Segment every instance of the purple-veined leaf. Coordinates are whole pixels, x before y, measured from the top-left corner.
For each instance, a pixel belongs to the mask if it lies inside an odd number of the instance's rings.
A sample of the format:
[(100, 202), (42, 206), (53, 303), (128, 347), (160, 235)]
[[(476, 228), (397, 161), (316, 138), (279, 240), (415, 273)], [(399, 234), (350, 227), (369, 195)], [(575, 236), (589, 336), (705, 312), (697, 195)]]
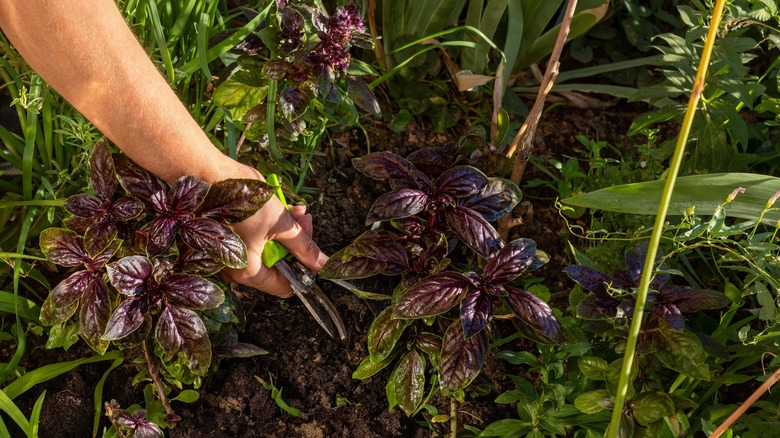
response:
[(201, 251), (194, 250), (186, 246), (182, 245), (181, 252), (176, 262), (176, 267), (178, 271), (187, 274), (195, 275), (203, 277), (207, 277), (217, 273), (225, 266), (220, 263), (215, 261), (205, 253)]
[(457, 320), (447, 328), (443, 339), (440, 368), (440, 380), (444, 395), (448, 395), (464, 388), (479, 374), (486, 358), (488, 345), (486, 333), (484, 331), (467, 339), (465, 338), (461, 322)]
[(607, 286), (614, 283), (614, 279), (601, 272), (589, 267), (582, 265), (572, 265), (564, 268), (564, 272), (573, 280), (586, 290), (594, 292), (600, 292), (605, 293)]
[(126, 336), (120, 339), (112, 341), (113, 345), (124, 350), (136, 347), (142, 344), (143, 341), (149, 339), (152, 327), (152, 317), (148, 312), (143, 316), (143, 320), (137, 328)]
[(464, 334), (466, 338), (470, 338), (483, 330), (487, 325), (491, 316), (492, 306), (491, 302), (492, 298), (489, 294), (476, 288), (468, 293), (461, 303), (461, 318)]
[[(378, 230), (380, 231), (369, 230), (354, 240), (345, 250), (345, 256), (350, 257), (354, 256), (363, 257), (383, 262), (387, 265), (384, 273), (390, 275), (397, 274), (409, 267), (406, 251), (403, 246), (397, 239), (395, 234), (388, 231)], [(386, 272), (389, 268), (393, 272)]]
[(99, 354), (105, 354), (109, 343), (101, 338), (106, 328), (106, 325), (110, 315), (110, 299), (106, 283), (100, 278), (93, 281), (84, 293), (81, 300), (80, 309), (80, 325), (81, 335), (89, 346)]
[(281, 25), (282, 29), (292, 34), (298, 33), (303, 30), (305, 22), (303, 17), (301, 13), (297, 10), (290, 7), (286, 7), (282, 9)]
[(429, 198), (425, 193), (419, 190), (411, 188), (403, 188), (383, 195), (375, 201), (367, 215), (366, 224), (370, 224), (377, 221), (396, 219), (411, 216), (423, 211)]
[(63, 205), (66, 211), (77, 216), (88, 218), (99, 215), (105, 211), (104, 208), (103, 201), (99, 198), (95, 196), (87, 194), (78, 194), (68, 198)]
[(448, 169), (452, 168), (458, 158), (459, 148), (452, 143), (449, 143), (442, 147), (429, 147), (415, 150), (409, 154), (406, 158), (419, 169), (430, 175), (438, 175)]
[[(164, 438), (164, 432), (154, 423), (146, 419), (146, 410), (140, 410), (133, 414), (130, 414), (125, 411), (120, 409), (112, 410), (112, 416), (119, 425), (127, 429), (132, 431), (132, 438)], [(121, 411), (119, 414), (113, 414), (113, 412)]]
[[(315, 78), (319, 97), (326, 98), (331, 94), (336, 78), (336, 73), (334, 70), (332, 65), (323, 63), (319, 61), (321, 59), (318, 54), (310, 53), (318, 58), (313, 60), (314, 62), (312, 69), (313, 75)], [(305, 62), (306, 58), (304, 58)]]
[(436, 180), (436, 188), (438, 193), (446, 194), (455, 198), (470, 196), (480, 191), (487, 184), (488, 180), (486, 176), (479, 170), (473, 166), (461, 165), (452, 168), (442, 173)]
[(679, 331), (684, 330), (685, 326), (685, 321), (683, 316), (679, 309), (674, 304), (668, 303), (660, 303), (652, 307), (651, 312), (665, 321), (667, 325), (673, 329)]
[(174, 213), (176, 212), (172, 210), (170, 206), (170, 200), (168, 191), (160, 191), (151, 195), (149, 203), (156, 213), (166, 215), (176, 214)]
[(585, 297), (579, 304), (577, 310), (577, 316), (587, 319), (608, 319), (616, 317), (617, 308), (620, 303), (621, 302), (609, 296), (606, 292), (601, 292), (597, 293), (593, 293)]
[(368, 351), (373, 361), (380, 361), (391, 354), (401, 336), (406, 328), (410, 325), (412, 321), (407, 319), (397, 319), (393, 318), (394, 306), (388, 306), (376, 317), (372, 323), (367, 336), (368, 340)]
[(176, 234), (180, 227), (179, 223), (175, 219), (160, 215), (154, 218), (150, 224), (147, 242), (146, 252), (149, 257), (154, 257), (166, 251), (174, 242)]
[(64, 220), (64, 224), (67, 229), (74, 231), (79, 235), (83, 235), (87, 228), (94, 222), (94, 218), (90, 217), (84, 217), (72, 215)]
[(430, 191), (432, 187), (432, 183), (428, 177), (417, 169), (412, 163), (400, 156), (390, 152), (374, 152), (359, 158), (353, 159), (353, 166), (362, 173), (372, 178), (380, 180), (389, 180), (392, 188), (395, 190), (403, 188), (415, 188), (424, 191)]
[(111, 206), (110, 213), (117, 221), (127, 221), (138, 217), (142, 212), (143, 214), (144, 207), (143, 203), (137, 199), (129, 197), (124, 197), (116, 200)]
[(61, 323), (65, 321), (75, 314), (79, 303), (77, 302), (65, 307), (59, 307), (52, 303), (51, 293), (44, 301), (41, 306), (40, 317), (41, 325), (50, 326)]
[(399, 406), (407, 416), (411, 416), (422, 402), (424, 397), (425, 383), (425, 371), (426, 365), (424, 357), (414, 348), (402, 357), (388, 379), (388, 386), (394, 390), (395, 399)]
[(388, 265), (384, 262), (360, 256), (350, 256), (345, 254), (345, 248), (330, 256), (330, 257), (318, 274), (323, 278), (336, 280), (340, 279), (344, 280), (365, 278), (381, 273)]
[[(648, 243), (642, 243), (628, 250), (625, 255), (625, 262), (628, 269), (628, 275), (632, 284), (636, 284), (640, 277), (644, 266), (648, 248)], [(664, 274), (662, 273), (654, 277), (651, 283), (650, 287), (657, 290), (669, 281), (669, 274)], [(663, 271), (667, 269), (667, 267), (664, 263), (659, 266), (655, 266), (655, 269)], [(656, 256), (656, 263), (660, 260), (664, 253), (659, 252)]]
[(149, 172), (137, 165), (124, 155), (118, 154), (113, 156), (117, 175), (123, 188), (129, 193), (147, 204), (151, 204), (153, 195), (160, 192), (167, 192), (167, 185)]
[(504, 283), (512, 280), (530, 267), (533, 261), (536, 251), (536, 244), (532, 239), (519, 238), (508, 243), (503, 248), (499, 250), (495, 257), (486, 264), (483, 271), (486, 282)]
[(494, 221), (499, 219), (514, 208), (518, 204), (522, 198), (522, 193), (515, 183), (509, 180), (501, 178), (489, 178), (488, 183), (478, 192), (465, 199), (460, 205), (470, 208), (482, 214), (485, 219), (489, 221)]
[(448, 207), (445, 214), (447, 224), (460, 240), (485, 259), (493, 258), (498, 251), (503, 247), (503, 241), (493, 226), (489, 223), (477, 212), (468, 208), (462, 207)]
[(212, 185), (201, 207), (200, 216), (230, 224), (240, 222), (248, 218), (258, 211), (273, 195), (273, 188), (268, 184), (262, 181), (253, 179), (227, 179)]
[(279, 94), (279, 103), (280, 109), (284, 117), (288, 120), (294, 120), (301, 116), (306, 111), (313, 96), (309, 93), (300, 88), (294, 87), (288, 87), (281, 90)]
[(184, 223), (181, 230), (182, 238), (186, 244), (193, 248), (204, 252), (215, 260), (229, 267), (238, 269), (246, 267), (247, 261), (247, 249), (240, 237), (227, 227), (213, 220), (205, 218), (195, 218)]
[(687, 287), (668, 285), (661, 289), (660, 294), (664, 303), (673, 303), (682, 313), (690, 313), (703, 310), (717, 309), (728, 305), (732, 302), (726, 295), (719, 291), (700, 289), (694, 289)]
[(95, 279), (91, 272), (83, 269), (72, 274), (68, 277), (60, 282), (53, 290), (51, 296), (53, 304), (58, 307), (66, 307), (74, 303), (81, 298), (85, 291), (92, 287)]
[(84, 239), (85, 249), (89, 255), (96, 255), (106, 249), (109, 245), (117, 236), (117, 230), (116, 226), (112, 221), (100, 219), (88, 227), (84, 235)]
[(381, 111), (379, 104), (374, 94), (368, 86), (364, 83), (362, 79), (352, 76), (346, 76), (347, 83), (348, 85), (347, 92), (350, 98), (356, 106), (370, 114), (379, 115)]
[(396, 304), (394, 314), (395, 318), (417, 318), (441, 314), (451, 309), (462, 300), (471, 283), (462, 275), (456, 272), (446, 271), (426, 278), (416, 283), (401, 296)]
[(169, 198), (173, 208), (178, 216), (184, 216), (193, 213), (203, 202), (209, 189), (209, 184), (191, 175), (186, 175), (179, 178), (173, 185), (170, 190)]
[(565, 342), (565, 336), (561, 325), (553, 314), (551, 309), (548, 304), (538, 297), (526, 291), (519, 288), (509, 286), (505, 286), (509, 294), (505, 301), (510, 310), (524, 323), (535, 332), (555, 343), (561, 343)]
[(91, 264), (93, 268), (97, 267), (101, 267), (107, 263), (118, 251), (123, 242), (116, 240), (112, 240), (107, 247), (95, 255)]
[(152, 275), (152, 264), (150, 260), (143, 256), (128, 256), (112, 264), (106, 266), (108, 277), (111, 283), (121, 294), (129, 296), (137, 296), (143, 293), (147, 280)]
[(706, 353), (699, 338), (691, 330), (676, 331), (661, 324), (653, 337), (656, 357), (666, 367), (695, 379), (707, 381), (711, 379), (710, 370), (707, 361)]
[(418, 334), (415, 338), (415, 347), (424, 353), (430, 355), (428, 356), (441, 354), (442, 346), (442, 338), (438, 335), (428, 332), (424, 332)]
[(155, 331), (155, 338), (166, 354), (174, 357), (183, 356), (192, 372), (197, 375), (204, 375), (211, 363), (211, 344), (204, 324), (199, 315), (195, 311), (168, 304), (161, 313)]
[(288, 62), (282, 59), (272, 59), (265, 63), (262, 68), (262, 75), (267, 78), (273, 80), (282, 80), (286, 75), (290, 66)]
[(180, 307), (199, 310), (216, 307), (225, 300), (223, 292), (212, 282), (200, 277), (183, 274), (169, 274), (159, 286), (160, 290), (171, 304)]
[(87, 263), (91, 260), (83, 247), (83, 238), (71, 230), (60, 228), (47, 228), (40, 233), (40, 247), (45, 256), (52, 262), (65, 267), (72, 267)]
[(106, 325), (106, 330), (102, 337), (103, 340), (113, 341), (121, 339), (129, 335), (138, 329), (144, 322), (146, 313), (149, 307), (148, 300), (143, 296), (138, 298), (130, 298), (125, 300), (117, 306)]
[(110, 200), (116, 191), (117, 185), (113, 160), (106, 140), (102, 139), (95, 144), (89, 159), (89, 177), (91, 186), (99, 196), (106, 200)]

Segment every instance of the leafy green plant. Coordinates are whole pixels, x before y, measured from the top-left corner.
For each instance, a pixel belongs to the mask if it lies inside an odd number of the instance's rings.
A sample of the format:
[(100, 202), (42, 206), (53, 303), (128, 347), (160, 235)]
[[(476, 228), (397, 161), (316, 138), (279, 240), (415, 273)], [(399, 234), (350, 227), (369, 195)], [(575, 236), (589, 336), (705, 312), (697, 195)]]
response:
[[(217, 86), (211, 99), (218, 105), (228, 109), (233, 120), (245, 124), (244, 134), (246, 139), (259, 142), (261, 148), (267, 150), (278, 169), (299, 174), (295, 188), (300, 189), (315, 147), (327, 124), (334, 123), (345, 126), (354, 126), (358, 121), (357, 107), (371, 114), (379, 114), (380, 107), (371, 90), (358, 76), (374, 73), (367, 65), (351, 58), (349, 51), (353, 45), (370, 48), (372, 43), (364, 28), (359, 9), (352, 1), (329, 17), (320, 3), (291, 2), (281, 1), (261, 12), (264, 26), (253, 38), (245, 40), (240, 47), (240, 54), (230, 76)], [(291, 169), (282, 152), (293, 154), (300, 167)]]
[[(75, 195), (64, 203), (71, 215), (66, 222), (67, 228), (47, 228), (40, 235), (41, 250), (52, 263), (75, 269), (53, 289), (41, 308), (41, 323), (55, 327), (49, 336), (75, 327), (88, 346), (103, 355), (112, 343), (123, 349), (139, 346), (149, 366), (149, 376), (155, 384), (166, 411), (165, 423), (172, 428), (177, 420), (167, 401), (164, 386), (157, 376), (154, 362), (159, 361), (172, 380), (196, 385), (210, 368), (216, 351), (224, 357), (260, 355), (263, 350), (236, 342), (233, 329), (243, 324), (241, 309), (231, 291), (213, 282), (213, 276), (225, 266), (240, 268), (246, 265), (246, 247), (239, 237), (224, 225), (243, 220), (256, 212), (272, 194), (271, 186), (256, 180), (227, 180), (211, 185), (190, 176), (182, 177), (170, 187), (122, 155), (112, 155), (106, 142), (99, 142), (90, 157), (90, 187), (96, 193)], [(124, 196), (116, 194), (120, 183), (126, 192)], [(155, 356), (150, 355), (148, 343), (153, 343)], [(219, 348), (212, 350), (212, 338)]]
[[(391, 408), (397, 405), (408, 415), (413, 415), (436, 391), (463, 400), (465, 389), (479, 374), (488, 350), (488, 328), (494, 318), (511, 318), (521, 331), (544, 342), (563, 342), (562, 328), (544, 301), (518, 286), (514, 280), (523, 273), (543, 265), (532, 239), (519, 239), (504, 244), (489, 221), (499, 218), (519, 201), (519, 190), (508, 180), (489, 177), (470, 165), (455, 165), (458, 156), (445, 149), (427, 148), (415, 152), (406, 159), (388, 152), (377, 152), (355, 160), (353, 165), (370, 177), (389, 181), (393, 190), (377, 199), (368, 214), (367, 223), (388, 221), (393, 228), (366, 232), (347, 247), (333, 255), (319, 274), (325, 278), (345, 280), (378, 275), (400, 275), (401, 279), (391, 298), (391, 303), (372, 323), (368, 336), (368, 355), (352, 376), (363, 380), (391, 364), (396, 363), (387, 383), (387, 397)], [(426, 396), (426, 371), (430, 363), (435, 371)]]

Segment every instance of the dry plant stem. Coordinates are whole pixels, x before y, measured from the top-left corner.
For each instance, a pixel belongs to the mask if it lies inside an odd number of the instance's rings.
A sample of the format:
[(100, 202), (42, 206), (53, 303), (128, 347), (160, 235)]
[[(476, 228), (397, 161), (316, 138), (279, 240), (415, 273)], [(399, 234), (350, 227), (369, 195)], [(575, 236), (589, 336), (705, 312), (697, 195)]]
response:
[(708, 438), (718, 438), (725, 431), (751, 407), (752, 405), (780, 379), (780, 367), (753, 393), (753, 394), (712, 433)]
[(113, 417), (113, 409), (110, 403), (104, 403), (105, 413), (112, 425), (113, 425), (118, 437), (121, 438), (127, 438), (120, 428), (120, 427)]
[[(166, 394), (165, 393), (163, 385), (159, 378), (154, 364), (154, 360), (149, 349), (147, 342), (143, 341), (141, 347), (150, 372), (150, 376), (154, 383), (166, 413), (166, 423), (168, 423), (168, 419), (176, 418), (176, 414), (172, 408)], [(169, 424), (169, 428), (174, 426)]]
[[(368, 2), (367, 13), (369, 28), (371, 35), (379, 35), (376, 23), (376, 0), (369, 0)], [(384, 54), (383, 43), (378, 43), (374, 44), (374, 48), (375, 54), (377, 61), (383, 70), (387, 70), (387, 66)]]
[[(560, 59), (563, 47), (566, 43), (577, 4), (577, 0), (569, 0), (554, 48), (548, 62), (544, 77), (539, 89), (536, 100), (526, 119), (518, 132), (506, 154), (507, 159), (516, 156), (510, 178), (514, 182), (519, 186), (532, 148), (538, 123), (542, 113), (546, 99), (559, 73)], [(511, 215), (506, 215), (499, 221), (498, 231), (502, 238), (507, 239), (511, 226)]]
[(450, 438), (457, 438), (458, 421), (458, 417), (457, 406), (458, 406), (457, 401), (454, 397), (450, 397)]

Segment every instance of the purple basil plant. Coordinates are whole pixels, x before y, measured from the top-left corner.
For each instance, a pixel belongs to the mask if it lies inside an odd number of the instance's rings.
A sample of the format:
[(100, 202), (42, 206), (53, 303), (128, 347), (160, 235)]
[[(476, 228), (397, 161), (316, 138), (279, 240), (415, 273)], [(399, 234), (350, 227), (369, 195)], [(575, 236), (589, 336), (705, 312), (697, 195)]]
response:
[(382, 222), (388, 225), (381, 229), (367, 231), (331, 257), (319, 274), (325, 278), (347, 280), (377, 276), (400, 276), (387, 308), (374, 320), (368, 334), (369, 355), (355, 372), (355, 378), (367, 378), (395, 361), (396, 365), (388, 381), (388, 401), (410, 415), (420, 408), (425, 393), (426, 369), (429, 363), (437, 371), (440, 388), (445, 395), (458, 396), (480, 372), (488, 351), (488, 329), (497, 313), (512, 318), (520, 331), (552, 343), (565, 342), (565, 337), (561, 326), (546, 303), (518, 286), (517, 278), (543, 264), (536, 253), (536, 245), (531, 239), (518, 239), (505, 244), (491, 223), (510, 211), (519, 202), (521, 194), (516, 185), (507, 179), (489, 177), (473, 166), (459, 163), (451, 148), (426, 148), (410, 155), (408, 159), (389, 152), (376, 152), (355, 160), (354, 167), (369, 177), (388, 182), (391, 190), (377, 199), (368, 212), (366, 223)]

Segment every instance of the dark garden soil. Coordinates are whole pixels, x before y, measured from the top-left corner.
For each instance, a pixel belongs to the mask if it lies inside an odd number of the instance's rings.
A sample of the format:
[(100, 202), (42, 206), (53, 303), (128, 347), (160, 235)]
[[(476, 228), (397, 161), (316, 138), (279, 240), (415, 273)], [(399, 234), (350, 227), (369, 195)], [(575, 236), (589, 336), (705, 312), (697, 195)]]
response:
[[(388, 412), (384, 385), (389, 369), (365, 381), (352, 380), (351, 374), (366, 354), (366, 333), (375, 314), (382, 308), (380, 303), (366, 302), (322, 280), (321, 286), (340, 310), (348, 330), (348, 340), (341, 342), (328, 338), (297, 299), (283, 301), (263, 294), (253, 303), (247, 299), (247, 329), (240, 338), (270, 351), (268, 355), (222, 361), (219, 371), (204, 380), (198, 401), (190, 404), (174, 402), (173, 407), (182, 419), (176, 428), (167, 432), (170, 437), (425, 437), (435, 435), (423, 418), (409, 419), (400, 411)], [(363, 220), (373, 200), (386, 189), (383, 184), (358, 175), (349, 160), (367, 153), (366, 141), (360, 130), (334, 133), (332, 156), (318, 157), (307, 184), (320, 190), (309, 206), (315, 220), (316, 239), (325, 252), (334, 253), (365, 230)], [(109, 361), (84, 366), (32, 389), (16, 400), (27, 414), (43, 389), (47, 391), (41, 415), (40, 436), (47, 438), (92, 436), (94, 388), (109, 365)], [(546, 159), (574, 154), (575, 135), (604, 139), (620, 147), (629, 122), (638, 113), (633, 109), (584, 110), (561, 106), (544, 115), (534, 152)], [(554, 296), (565, 306), (565, 294), (572, 284), (560, 273), (568, 261), (566, 224), (554, 207), (554, 192), (541, 189), (524, 193), (526, 201), (513, 214), (522, 216), (525, 224), (514, 229), (510, 238), (529, 237), (551, 256), (550, 264), (534, 274), (543, 277)], [(492, 403), (498, 393), (512, 385), (506, 374), (523, 374), (523, 370), (489, 356), (483, 373), (494, 386), (492, 394), (471, 399), (459, 407), (460, 421), (480, 427), (492, 421), (513, 416), (512, 408)], [(412, 123), (404, 133), (396, 134), (379, 125), (369, 128), (371, 151), (388, 150), (404, 155), (417, 148), (441, 144), (457, 138), (458, 132), (440, 136)], [(110, 373), (103, 393), (106, 400), (115, 399), (124, 407), (144, 401), (142, 385), (131, 385), (137, 369), (128, 361)], [(29, 370), (48, 364), (92, 355), (85, 347), (74, 346), (69, 352), (45, 350), (43, 337), (30, 337), (24, 368)], [(256, 378), (274, 382), (285, 402), (303, 412), (298, 418), (283, 412)], [(437, 397), (432, 401), (443, 415), (449, 413), (449, 401)], [(516, 350), (528, 348), (530, 344), (521, 339), (504, 347)], [(543, 178), (530, 165), (524, 179)], [(100, 429), (109, 425), (104, 417)]]

